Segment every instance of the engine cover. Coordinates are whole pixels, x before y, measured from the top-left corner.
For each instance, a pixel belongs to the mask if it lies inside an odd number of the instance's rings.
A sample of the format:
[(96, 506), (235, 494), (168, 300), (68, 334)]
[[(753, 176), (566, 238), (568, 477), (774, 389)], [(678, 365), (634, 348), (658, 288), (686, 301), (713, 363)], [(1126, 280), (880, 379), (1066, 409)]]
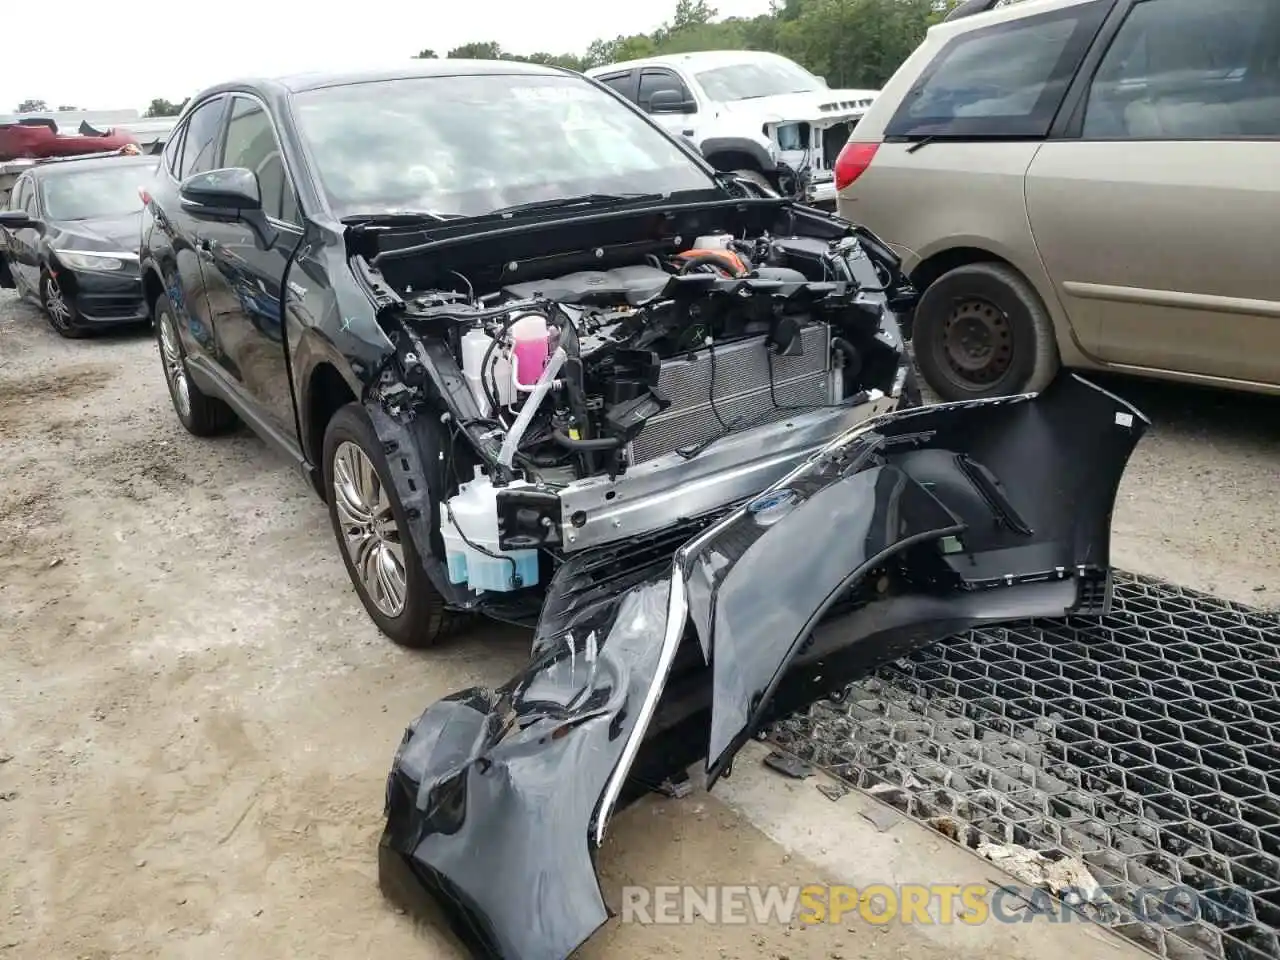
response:
[(824, 324), (811, 324), (800, 330), (801, 355), (777, 356), (764, 335), (700, 350), (688, 355), (662, 362), (658, 388), (672, 403), (662, 414), (651, 418), (631, 446), (631, 463), (640, 463), (707, 440), (726, 432), (726, 427), (739, 428), (769, 424), (793, 414), (796, 407), (813, 408), (836, 400), (830, 348), (830, 328)]

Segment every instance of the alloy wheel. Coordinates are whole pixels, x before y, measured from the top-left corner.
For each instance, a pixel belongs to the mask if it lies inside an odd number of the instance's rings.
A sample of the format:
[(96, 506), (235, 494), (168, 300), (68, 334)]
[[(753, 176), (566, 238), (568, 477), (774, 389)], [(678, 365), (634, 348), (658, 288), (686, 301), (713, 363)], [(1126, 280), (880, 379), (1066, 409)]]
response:
[(381, 613), (390, 618), (398, 617), (405, 608), (407, 593), (407, 576), (402, 542), (387, 492), (373, 464), (364, 450), (351, 441), (342, 441), (335, 450), (332, 468), (332, 493), (341, 531), (341, 543), (367, 595)]
[(172, 318), (165, 312), (160, 319), (160, 345), (165, 374), (172, 398), (180, 416), (186, 421), (191, 417), (190, 385), (180, 349), (177, 332)]
[(58, 283), (57, 278), (50, 274), (45, 280), (44, 289), (44, 306), (52, 324), (57, 330), (68, 330), (72, 323), (72, 312)]

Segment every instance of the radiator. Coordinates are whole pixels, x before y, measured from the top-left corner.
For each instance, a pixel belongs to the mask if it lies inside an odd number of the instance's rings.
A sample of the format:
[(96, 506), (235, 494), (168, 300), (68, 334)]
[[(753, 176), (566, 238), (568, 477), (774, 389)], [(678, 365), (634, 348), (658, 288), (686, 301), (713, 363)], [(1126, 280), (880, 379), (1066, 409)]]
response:
[(663, 361), (658, 388), (673, 402), (663, 413), (650, 419), (631, 447), (631, 462), (640, 463), (684, 447), (695, 445), (725, 432), (721, 422), (730, 426), (760, 426), (789, 416), (793, 411), (776, 407), (818, 406), (832, 401), (829, 327), (816, 323), (801, 330), (802, 356), (772, 356), (773, 384), (772, 397), (770, 390), (770, 347), (765, 335), (714, 347), (714, 384), (712, 380), (712, 349), (701, 349), (688, 357)]

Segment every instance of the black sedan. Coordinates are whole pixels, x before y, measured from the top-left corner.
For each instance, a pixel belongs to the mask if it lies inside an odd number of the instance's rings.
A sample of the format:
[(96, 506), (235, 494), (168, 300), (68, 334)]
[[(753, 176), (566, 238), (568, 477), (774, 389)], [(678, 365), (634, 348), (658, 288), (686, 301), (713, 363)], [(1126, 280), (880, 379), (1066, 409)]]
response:
[(78, 337), (88, 328), (148, 321), (137, 257), (142, 203), (138, 188), (149, 179), (158, 161), (153, 157), (113, 156), (52, 161), (35, 165), (14, 184), (7, 210), (0, 211), (0, 286), (15, 287), (21, 295), (37, 298), (55, 331), (65, 337)]

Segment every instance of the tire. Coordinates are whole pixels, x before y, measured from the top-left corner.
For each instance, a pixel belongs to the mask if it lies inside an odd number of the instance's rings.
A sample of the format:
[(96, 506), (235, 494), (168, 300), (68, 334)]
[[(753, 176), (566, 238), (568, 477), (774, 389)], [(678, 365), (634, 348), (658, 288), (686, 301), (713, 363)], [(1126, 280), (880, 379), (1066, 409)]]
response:
[[(427, 575), (395, 487), (382, 481), (391, 475), (382, 447), (362, 406), (349, 402), (332, 417), (325, 432), (322, 463), (329, 516), (337, 544), (352, 583), (366, 611), (382, 633), (399, 646), (416, 650), (435, 646), (452, 633), (459, 619), (448, 609)], [(368, 582), (352, 553), (354, 547), (367, 546), (369, 563), (391, 577), (402, 575), (400, 581), (372, 575)], [(370, 494), (370, 483), (359, 483), (360, 470), (371, 466), (378, 496)], [(359, 516), (370, 517), (358, 542), (347, 532), (356, 528), (352, 521)], [(395, 590), (378, 590), (378, 585), (400, 583), (398, 606)], [(383, 504), (371, 510), (359, 509), (373, 502)], [(369, 586), (380, 594), (375, 598)]]
[(231, 408), (222, 399), (205, 395), (191, 379), (186, 367), (186, 354), (180, 337), (175, 313), (166, 295), (162, 294), (156, 302), (153, 313), (153, 321), (162, 367), (174, 410), (185, 429), (194, 436), (205, 437), (225, 433), (235, 426), (237, 419)]
[(732, 176), (751, 182), (763, 192), (765, 196), (779, 196), (778, 190), (774, 187), (763, 173), (752, 169), (739, 169), (731, 172)]
[(1004, 263), (982, 262), (957, 267), (937, 279), (922, 293), (914, 313), (912, 339), (916, 361), (922, 377), (943, 401), (960, 401), (1039, 392), (1056, 377), (1060, 363), (1052, 321), (1038, 294), (1016, 270)]
[(80, 318), (73, 299), (67, 297), (54, 276), (46, 270), (41, 272), (39, 292), (41, 306), (52, 329), (62, 337), (69, 339), (77, 339), (83, 337), (86, 331), (80, 326)]

